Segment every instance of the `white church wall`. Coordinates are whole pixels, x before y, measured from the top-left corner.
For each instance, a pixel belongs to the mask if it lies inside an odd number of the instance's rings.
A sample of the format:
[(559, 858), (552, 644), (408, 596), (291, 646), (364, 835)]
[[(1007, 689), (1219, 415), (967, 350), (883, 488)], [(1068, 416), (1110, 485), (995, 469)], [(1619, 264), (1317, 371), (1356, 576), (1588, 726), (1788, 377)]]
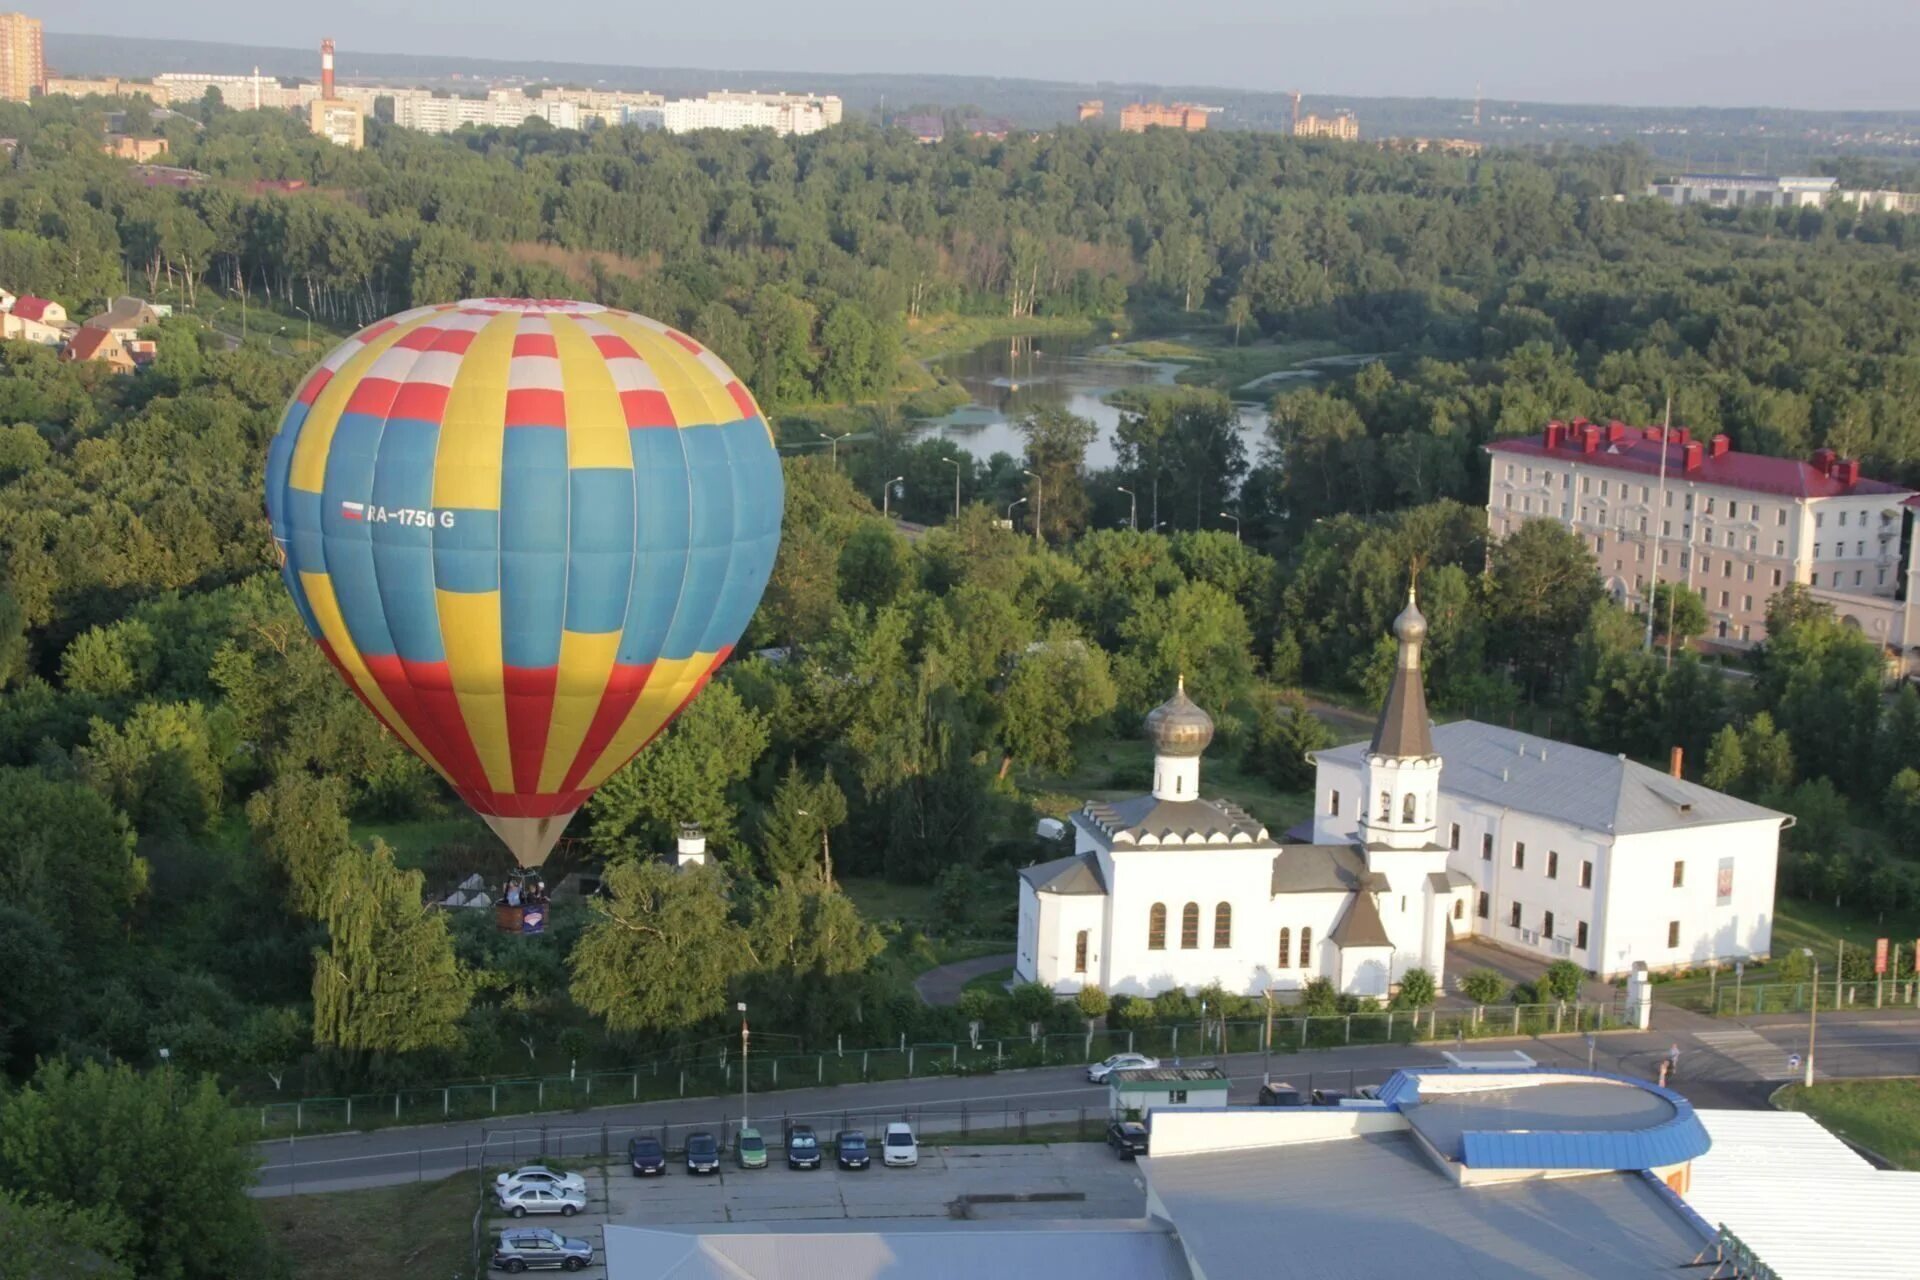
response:
[[(1217, 982), (1234, 993), (1258, 994), (1273, 980), (1275, 943), (1271, 920), (1273, 848), (1220, 847), (1190, 850), (1145, 850), (1122, 847), (1113, 850), (1111, 934), (1108, 944), (1109, 992), (1148, 995), (1176, 987), (1192, 990)], [(1165, 949), (1149, 950), (1151, 907), (1157, 902), (1166, 905)], [(1215, 909), (1223, 901), (1231, 906), (1230, 947), (1214, 948)], [(1182, 913), (1188, 902), (1198, 906), (1197, 947), (1182, 948)]]
[(1030, 883), (1022, 876), (1019, 881), (1017, 948), (1015, 974), (1019, 981), (1037, 981), (1036, 958), (1038, 950), (1038, 937), (1040, 912), (1038, 895)]
[[(1637, 960), (1657, 969), (1765, 956), (1770, 953), (1780, 831), (1775, 820), (1755, 820), (1691, 830), (1677, 830), (1621, 837), (1615, 845), (1606, 891), (1605, 973), (1627, 972)], [(1682, 886), (1672, 885), (1675, 861), (1684, 862)], [(1668, 946), (1670, 924), (1679, 924), (1677, 946)]]
[[(1324, 762), (1317, 765), (1316, 776), (1313, 842), (1321, 844), (1347, 843), (1357, 839), (1361, 790), (1358, 769)], [(1336, 792), (1339, 798), (1339, 813), (1331, 812)]]
[[(1339, 983), (1340, 950), (1327, 940), (1351, 899), (1346, 893), (1289, 893), (1272, 898), (1267, 944), (1273, 966), (1270, 982), (1279, 991), (1299, 990), (1314, 978), (1324, 977)], [(1288, 964), (1279, 965), (1279, 931), (1284, 928), (1288, 933)], [(1310, 930), (1309, 963), (1303, 967), (1300, 963), (1302, 929)]]
[[(1508, 947), (1534, 954), (1544, 959), (1570, 959), (1591, 970), (1602, 965), (1601, 940), (1604, 921), (1605, 879), (1609, 838), (1546, 818), (1443, 796), (1442, 836), (1449, 840), (1451, 825), (1460, 825), (1460, 849), (1449, 854), (1449, 866), (1473, 879), (1475, 886), (1468, 912), (1473, 932)], [(1488, 894), (1489, 912), (1485, 919), (1478, 917), (1478, 894)], [(1591, 887), (1582, 888), (1582, 864), (1593, 864)], [(1524, 845), (1525, 865), (1515, 867), (1515, 845)], [(1579, 924), (1588, 925), (1587, 948), (1579, 948)], [(1483, 837), (1492, 835), (1491, 858), (1486, 857)], [(1520, 925), (1513, 924), (1514, 904), (1520, 907)], [(1551, 934), (1545, 929), (1549, 912), (1553, 916)]]
[[(1039, 927), (1037, 979), (1061, 994), (1075, 993), (1085, 985), (1100, 985), (1105, 950), (1104, 923), (1106, 899), (1104, 895), (1038, 895), (1044, 904)], [(1083, 930), (1087, 935), (1087, 960), (1084, 972), (1077, 967), (1078, 936)]]

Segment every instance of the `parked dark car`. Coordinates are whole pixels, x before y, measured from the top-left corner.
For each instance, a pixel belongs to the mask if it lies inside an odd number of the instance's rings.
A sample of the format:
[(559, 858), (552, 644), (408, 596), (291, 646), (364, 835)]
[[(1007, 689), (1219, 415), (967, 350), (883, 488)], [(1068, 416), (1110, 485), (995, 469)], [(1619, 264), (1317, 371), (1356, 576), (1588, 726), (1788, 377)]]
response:
[(1261, 1086), (1256, 1101), (1257, 1106), (1296, 1107), (1305, 1105), (1306, 1101), (1298, 1089), (1285, 1082), (1270, 1082)]
[(1133, 1160), (1139, 1156), (1149, 1154), (1149, 1132), (1146, 1125), (1137, 1121), (1116, 1121), (1109, 1124), (1106, 1131), (1106, 1142), (1115, 1150), (1118, 1157), (1123, 1160)]
[(870, 1163), (870, 1156), (864, 1132), (856, 1130), (843, 1130), (836, 1134), (836, 1160), (841, 1169), (867, 1169)]
[(633, 1176), (664, 1176), (667, 1171), (667, 1157), (660, 1140), (650, 1137), (635, 1137), (629, 1141), (629, 1158)]
[(719, 1172), (721, 1160), (718, 1141), (711, 1132), (701, 1131), (689, 1135), (686, 1145), (685, 1160), (689, 1174), (710, 1174)]
[(1311, 1095), (1312, 1105), (1324, 1107), (1339, 1107), (1349, 1095), (1345, 1091), (1326, 1089), (1314, 1089)]
[(793, 1125), (788, 1132), (786, 1143), (786, 1158), (789, 1169), (817, 1169), (821, 1162), (821, 1154), (817, 1136), (809, 1125)]
[(565, 1237), (554, 1231), (543, 1228), (515, 1227), (502, 1230), (496, 1238), (491, 1258), (492, 1267), (511, 1273), (517, 1273), (532, 1269), (559, 1269), (578, 1272), (592, 1263), (594, 1249), (590, 1241)]

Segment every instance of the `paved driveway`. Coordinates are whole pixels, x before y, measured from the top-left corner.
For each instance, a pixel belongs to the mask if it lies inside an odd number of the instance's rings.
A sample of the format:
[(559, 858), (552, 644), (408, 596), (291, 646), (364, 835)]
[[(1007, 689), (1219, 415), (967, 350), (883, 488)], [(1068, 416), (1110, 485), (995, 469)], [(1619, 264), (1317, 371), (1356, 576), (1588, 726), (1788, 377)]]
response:
[(915, 990), (925, 1004), (936, 1006), (950, 1006), (956, 1004), (965, 985), (971, 980), (999, 970), (1013, 968), (1016, 958), (1012, 952), (954, 962), (928, 970), (915, 979)]

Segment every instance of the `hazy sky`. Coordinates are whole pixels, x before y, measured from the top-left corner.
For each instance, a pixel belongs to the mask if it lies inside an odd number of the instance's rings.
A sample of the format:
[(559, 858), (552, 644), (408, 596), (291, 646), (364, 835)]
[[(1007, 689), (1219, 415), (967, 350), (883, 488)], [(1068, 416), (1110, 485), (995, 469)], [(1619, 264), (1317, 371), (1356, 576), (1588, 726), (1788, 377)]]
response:
[(704, 4), (633, 0), (308, 0), (189, 0), (143, 5), (117, 0), (25, 0), (56, 30), (303, 47), (331, 34), (350, 75), (352, 49), (665, 66), (768, 69), (818, 73), (904, 71), (999, 75), (1080, 81), (1119, 80), (1366, 95), (1471, 97), (1478, 81), (1491, 99), (1828, 108), (1920, 109), (1920, 5), (1910, 0), (1301, 0), (818, 0), (711, 0)]

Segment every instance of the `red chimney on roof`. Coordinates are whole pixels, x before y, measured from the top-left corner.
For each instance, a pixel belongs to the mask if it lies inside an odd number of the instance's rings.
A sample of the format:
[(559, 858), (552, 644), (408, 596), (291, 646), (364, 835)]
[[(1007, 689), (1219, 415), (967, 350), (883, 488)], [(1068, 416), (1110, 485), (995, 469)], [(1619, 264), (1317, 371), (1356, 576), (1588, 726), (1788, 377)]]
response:
[(1606, 431), (1608, 444), (1616, 444), (1625, 437), (1627, 429), (1625, 424), (1618, 420), (1612, 420), (1607, 425)]
[(1691, 438), (1689, 427), (1680, 427), (1672, 428), (1672, 436), (1675, 441), (1684, 445), (1690, 442)]
[(1809, 457), (1810, 464), (1823, 475), (1828, 474), (1837, 458), (1837, 454), (1830, 448), (1823, 447), (1814, 451)]
[(334, 96), (334, 42), (330, 37), (322, 40), (320, 48), (321, 58), (321, 98), (332, 100)]
[(1598, 448), (1600, 429), (1597, 425), (1582, 421), (1576, 423), (1581, 433), (1581, 447), (1583, 452), (1589, 454), (1595, 453)]
[(1850, 488), (1857, 484), (1859, 477), (1859, 463), (1857, 459), (1848, 459), (1835, 462), (1829, 473), (1832, 479), (1846, 487)]
[(1718, 458), (1723, 456), (1730, 450), (1730, 438), (1724, 433), (1717, 433), (1711, 438), (1710, 445), (1711, 457)]
[(1702, 462), (1703, 446), (1698, 442), (1685, 442), (1683, 448), (1684, 470), (1690, 472), (1698, 470)]
[(1545, 430), (1544, 439), (1545, 447), (1549, 450), (1558, 449), (1565, 439), (1567, 429), (1565, 424), (1559, 421), (1550, 421)]
[(1684, 758), (1682, 746), (1671, 746), (1669, 770), (1672, 777), (1678, 779), (1683, 777), (1683, 764)]

